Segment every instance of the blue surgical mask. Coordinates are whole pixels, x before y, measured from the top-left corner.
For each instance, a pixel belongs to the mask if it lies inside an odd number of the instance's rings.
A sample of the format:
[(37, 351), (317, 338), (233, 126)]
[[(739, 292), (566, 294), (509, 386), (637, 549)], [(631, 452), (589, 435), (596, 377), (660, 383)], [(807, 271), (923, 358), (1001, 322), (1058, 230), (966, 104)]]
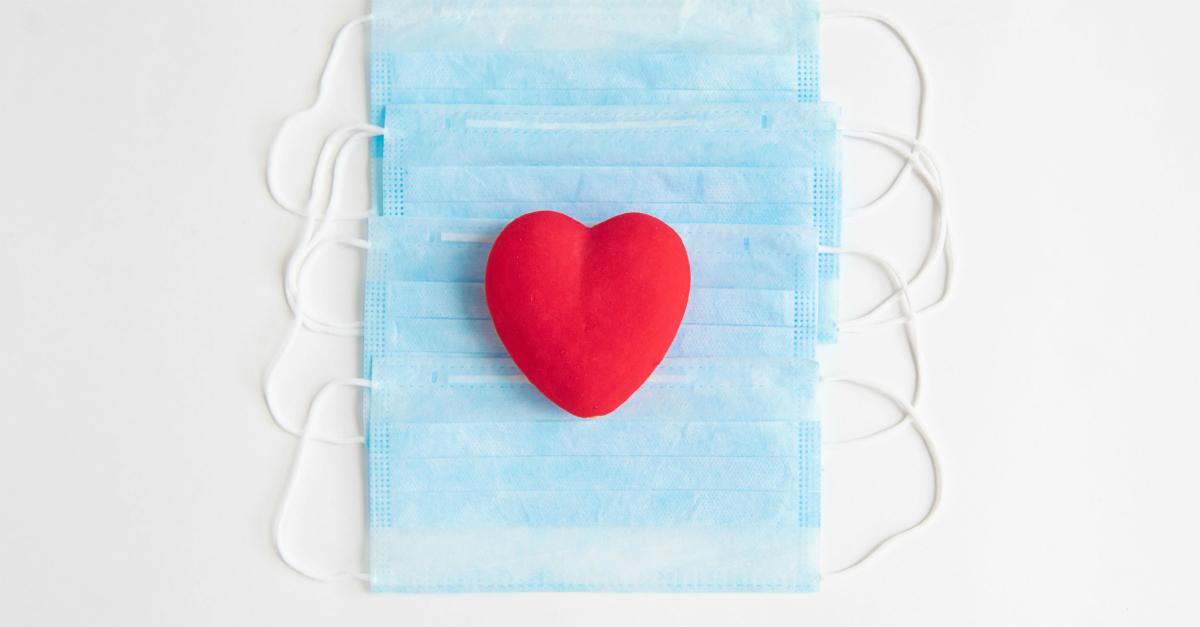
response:
[[(693, 279), (688, 309), (667, 357), (813, 357), (816, 342), (817, 272), (816, 234), (811, 227), (673, 224), (688, 250)], [(383, 217), (370, 220), (372, 243), (368, 258), (364, 327), (364, 360), (368, 370), (373, 359), (409, 353), (444, 353), (498, 357), (507, 355), (492, 325), (483, 291), (484, 272), (492, 243), (507, 221), (436, 218)]]
[[(631, 105), (729, 103), (790, 103), (819, 101), (816, 13), (815, 2), (788, 0), (776, 7), (802, 16), (796, 24), (796, 85), (791, 87), (791, 56), (741, 54), (716, 64), (711, 53), (717, 48), (711, 38), (703, 45), (698, 41), (683, 45), (688, 49), (706, 48), (705, 56), (683, 55), (636, 56), (592, 56), (591, 80), (578, 52), (568, 56), (451, 54), (422, 53), (420, 43), (399, 47), (408, 52), (393, 52), (389, 38), (396, 37), (394, 21), (387, 16), (398, 9), (398, 2), (375, 3), (378, 16), (374, 21), (370, 95), (372, 123), (383, 126), (386, 106), (400, 104), (546, 105)], [(533, 76), (548, 72), (550, 88), (479, 88), (493, 83), (494, 77), (487, 72), (468, 73), (463, 58), (472, 59), (468, 64), (512, 66), (514, 75)], [(372, 201), (374, 210), (379, 213), (383, 178), (380, 161), (383, 155), (383, 139), (372, 141)], [(573, 76), (585, 75), (582, 85), (620, 85), (608, 87), (562, 88), (563, 73)], [(719, 76), (733, 77), (739, 88), (700, 88), (698, 84), (716, 84)], [(746, 73), (747, 67), (778, 66), (768, 77)], [(765, 29), (776, 33), (788, 31), (781, 19)], [(417, 84), (466, 85), (471, 87), (413, 87), (414, 76)], [(613, 83), (608, 77), (616, 72), (626, 75), (626, 81)], [(703, 74), (696, 84), (687, 84), (687, 75)], [(430, 43), (437, 50), (445, 50), (448, 41)], [(755, 6), (745, 3), (738, 8), (752, 14)], [(678, 38), (682, 35), (673, 30), (660, 37)], [(424, 25), (439, 18), (430, 14), (425, 18)], [(663, 84), (679, 84), (683, 88), (662, 88)], [(771, 14), (769, 10), (759, 10), (759, 17)], [(713, 9), (705, 3), (700, 13)], [(680, 65), (700, 67), (680, 70)], [(764, 88), (745, 88), (758, 83)]]
[(370, 93), (373, 124), (382, 124), (383, 108), (390, 104), (428, 101), (430, 90), (443, 90), (433, 98), (440, 102), (487, 104), (499, 97), (506, 104), (649, 104), (663, 102), (745, 102), (766, 99), (782, 102), (814, 102), (819, 100), (818, 5), (814, 0), (711, 0), (702, 3), (676, 0), (442, 0), (375, 0), (372, 4)]
[[(406, 215), (406, 202), (479, 204), (484, 203), (667, 203), (678, 205), (715, 204), (738, 205), (737, 217), (749, 218), (760, 212), (755, 205), (809, 204), (812, 169), (804, 167), (605, 166), (546, 165), (542, 166), (440, 165), (399, 165), (393, 161), (385, 164), (384, 207), (382, 215)], [(395, 165), (395, 174), (389, 171)]]
[[(815, 591), (819, 585), (820, 427), (813, 401), (817, 364), (797, 359), (667, 359), (623, 409), (602, 420), (570, 419), (534, 390), (508, 359), (403, 353), (376, 356), (374, 378), (333, 380), (314, 397), (276, 524), (277, 545), (285, 562), (313, 579), (368, 578), (351, 572), (327, 576), (295, 565), (277, 542), (305, 444), (315, 439), (344, 443), (367, 440), (369, 456), (372, 589), (379, 591)], [(371, 120), (382, 125), (386, 104), (468, 104), (505, 105), (634, 105), (816, 101), (815, 1), (790, 0), (379, 0), (372, 46)], [(674, 223), (817, 225), (824, 245), (838, 245), (840, 226), (840, 166), (836, 158), (810, 169), (807, 202), (759, 203), (751, 220), (737, 187), (724, 203), (673, 200), (658, 207)], [(565, 162), (596, 200), (527, 202), (518, 186), (512, 200), (424, 201), (401, 197), (404, 216), (512, 218), (526, 211), (554, 209), (594, 222), (628, 210), (654, 212), (652, 202), (613, 201), (593, 194), (596, 171)], [(475, 317), (482, 308), (472, 282), (367, 281), (368, 311), (376, 300), (398, 319)], [(332, 438), (316, 428), (316, 407), (331, 387), (370, 387), (364, 438)], [(412, 182), (441, 180), (440, 167), (482, 177), (467, 196), (513, 175), (466, 164), (429, 163), (415, 167)], [(892, 399), (928, 446), (936, 481), (931, 517), (940, 501), (940, 464), (912, 405), (867, 382), (837, 377)], [(734, 325), (782, 309), (774, 301), (746, 308), (701, 297), (709, 315), (726, 314)], [(836, 287), (836, 256), (821, 255), (821, 301)], [(931, 160), (910, 162), (939, 199), (941, 183)], [(679, 164), (648, 164), (652, 174), (692, 185)], [(781, 40), (796, 42), (796, 87), (771, 88), (791, 81)], [(379, 190), (383, 140), (376, 143), (371, 173)], [(373, 223), (372, 241), (396, 231)], [(296, 330), (310, 323), (296, 303)], [(913, 140), (896, 154), (925, 151)], [(361, 247), (361, 240), (334, 238)], [(484, 168), (511, 167), (499, 161)]]
[(509, 360), (426, 356), (380, 359), (375, 366), (367, 431), (370, 515), (370, 577), (373, 591), (424, 592), (561, 591), (760, 591), (811, 592), (819, 587), (820, 479), (820, 425), (815, 405), (816, 363), (791, 359), (666, 359), (639, 391), (617, 411), (603, 419), (581, 420), (568, 415), (540, 395)]
[[(568, 419), (525, 382), (509, 360), (385, 353), (371, 361), (374, 385), (369, 404), (371, 563), (373, 589), (394, 591), (641, 590), (654, 591), (814, 591), (819, 582), (819, 427), (813, 405), (817, 366), (806, 360), (668, 359), (622, 409), (601, 421)], [(373, 122), (382, 123), (385, 106), (410, 102), (557, 105), (817, 101), (816, 9), (808, 0), (426, 0), (375, 2), (371, 64)], [(807, 164), (790, 138), (774, 141), (711, 133), (701, 142), (639, 143), (637, 123), (614, 147), (611, 136), (546, 153), (545, 130), (481, 121), (420, 131), (428, 150), (409, 142), (408, 163), (390, 170), (381, 140), (372, 170), (405, 209), (411, 203), (432, 212), (454, 204), (458, 213), (478, 218), (504, 205), (572, 202), (588, 206), (601, 219), (631, 203), (669, 203), (682, 219), (676, 223), (788, 224), (770, 208), (793, 207), (827, 230), (841, 214), (830, 217), (818, 201), (826, 164), (835, 172), (833, 150), (810, 150)], [(464, 280), (438, 283), (436, 276), (367, 283), (368, 310), (378, 299), (397, 316), (385, 318), (401, 326), (426, 314), (470, 314), (479, 308)], [(424, 272), (446, 272), (455, 260), (422, 254), (438, 248), (407, 242), (393, 259)], [(764, 312), (716, 301), (694, 312), (745, 326)], [(395, 226), (371, 224), (373, 272)], [(525, 134), (525, 140), (498, 144), (494, 137), (472, 144), (483, 132)], [(777, 123), (770, 115), (742, 115), (758, 132)], [(707, 268), (707, 276), (740, 276), (727, 268)], [(721, 154), (717, 163), (694, 163), (699, 154)], [(457, 242), (486, 251), (486, 242)]]
[[(408, 203), (460, 206), (451, 215), (494, 218), (493, 205), (524, 203), (668, 203), (679, 206), (713, 203), (738, 206), (747, 210), (721, 221), (767, 224), (781, 223), (759, 207), (772, 204), (812, 204), (813, 225), (820, 230), (820, 244), (833, 247), (840, 243), (840, 138), (833, 125), (837, 109), (824, 105), (699, 105), (679, 107), (547, 107), (389, 106), (384, 156), (380, 165), (383, 181), (381, 210), (384, 215), (404, 215)], [(838, 295), (838, 263), (835, 256), (823, 254), (819, 268), (820, 288), (819, 341), (835, 342)], [(673, 222), (700, 222), (712, 212), (703, 211), (692, 217), (681, 211), (665, 218)]]
[[(575, 105), (819, 102), (819, 3), (814, 0), (710, 0), (703, 2), (672, 0), (374, 0), (372, 8), (370, 67), (370, 120), (381, 126), (388, 105), (421, 103), (476, 104)], [(836, 211), (820, 213), (821, 245), (840, 246), (840, 165), (813, 172), (818, 204), (836, 205)], [(823, 299), (819, 336), (823, 344), (836, 341), (839, 262), (836, 256), (823, 255), (820, 269)], [(379, 213), (383, 183), (389, 178), (382, 172), (383, 140), (373, 142), (372, 181), (374, 210)]]

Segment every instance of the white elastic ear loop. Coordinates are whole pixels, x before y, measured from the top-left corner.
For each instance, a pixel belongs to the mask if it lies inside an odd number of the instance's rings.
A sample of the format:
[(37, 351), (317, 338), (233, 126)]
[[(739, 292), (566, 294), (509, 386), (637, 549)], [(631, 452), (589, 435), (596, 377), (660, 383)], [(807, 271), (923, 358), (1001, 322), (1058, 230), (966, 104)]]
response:
[[(913, 406), (919, 404), (923, 389), (923, 363), (917, 326), (917, 313), (914, 309), (910, 296), (909, 287), (897, 270), (883, 258), (867, 251), (819, 246), (818, 252), (826, 253), (849, 254), (861, 256), (875, 263), (885, 270), (897, 293), (901, 294), (902, 319), (904, 320), (906, 337), (914, 369), (914, 383), (912, 399)], [(869, 440), (897, 427), (899, 423), (880, 432), (852, 440), (836, 443), (840, 445)]]
[[(845, 129), (844, 134), (863, 138), (885, 147), (909, 161), (918, 175), (929, 190), (933, 198), (937, 232), (922, 264), (909, 283), (911, 285), (920, 280), (931, 266), (939, 251), (943, 253), (946, 261), (946, 273), (942, 294), (935, 302), (919, 310), (924, 313), (944, 303), (952, 292), (954, 269), (954, 258), (949, 243), (950, 238), (948, 209), (941, 184), (939, 171), (936, 162), (925, 146), (916, 140), (890, 131)], [(900, 293), (894, 292), (865, 314), (856, 318), (839, 322), (838, 329), (853, 333), (876, 329), (899, 323), (904, 319), (895, 319), (877, 323), (864, 323), (864, 321), (879, 312)]]
[(919, 418), (916, 409), (899, 397), (869, 382), (846, 377), (822, 378), (822, 383), (844, 382), (859, 386), (874, 392), (888, 399), (904, 412), (908, 423), (912, 425), (924, 444), (932, 466), (934, 487), (933, 499), (929, 509), (925, 516), (913, 526), (894, 534), (881, 542), (863, 557), (853, 564), (840, 570), (822, 575), (825, 579), (843, 575), (864, 564), (884, 547), (898, 538), (923, 526), (934, 517), (940, 505), (944, 479), (940, 459), (930, 437)]
[[(921, 138), (924, 130), (926, 104), (928, 97), (929, 83), (922, 63), (910, 41), (897, 26), (884, 16), (872, 13), (862, 12), (830, 12), (821, 14), (822, 19), (835, 19), (852, 18), (869, 20), (879, 23), (889, 30), (901, 43), (910, 57), (915, 67), (919, 83), (919, 94), (915, 138)], [(846, 212), (859, 214), (864, 213), (891, 197), (899, 182), (912, 167), (912, 161), (907, 161), (882, 194), (873, 200), (863, 205), (847, 209)]]
[[(317, 219), (323, 219), (323, 209), (329, 204), (332, 173), (331, 161), (347, 140), (347, 136), (357, 132), (370, 131), (381, 128), (367, 123), (354, 123), (337, 128), (326, 137), (319, 152), (310, 184), (310, 195), (301, 208), (288, 209), (302, 217), (317, 216)], [(361, 219), (369, 214), (359, 215), (352, 214), (338, 218), (343, 220)]]
[[(835, 324), (840, 332), (851, 334), (873, 332), (901, 324), (907, 322), (907, 317), (901, 316), (874, 323), (849, 325), (849, 321)], [(929, 312), (945, 304), (948, 299), (948, 290), (952, 285), (948, 278), (943, 286), (943, 295), (934, 302), (922, 308), (918, 309), (916, 313), (921, 314)], [(945, 243), (944, 255), (949, 268), (954, 262), (951, 241), (949, 236)]]
[[(317, 407), (331, 389), (338, 386), (354, 386), (366, 388), (373, 388), (373, 383), (367, 379), (356, 378), (331, 381), (324, 386), (313, 399), (296, 451), (276, 517), (274, 527), (274, 539), (278, 554), (287, 565), (302, 575), (318, 581), (356, 580), (369, 581), (367, 573), (345, 572), (326, 574), (315, 572), (304, 566), (286, 549), (283, 539), (283, 529), (292, 498), (295, 492), (304, 456), (310, 441), (316, 439), (313, 435), (317, 421)], [(352, 439), (347, 439), (343, 444), (362, 444), (365, 438), (357, 437)]]
[[(371, 20), (372, 15), (365, 15), (350, 21), (341, 28), (335, 37), (319, 79), (317, 96), (311, 106), (289, 116), (282, 122), (273, 139), (268, 151), (265, 176), (269, 192), (276, 203), (288, 211), (304, 217), (307, 213), (301, 209), (301, 203), (285, 199), (280, 191), (276, 173), (276, 156), (278, 152), (281, 138), (285, 135), (289, 127), (297, 120), (311, 113), (321, 105), (328, 91), (328, 79), (335, 66), (334, 60), (345, 45), (344, 39), (350, 30)], [(315, 169), (309, 201), (316, 195), (321, 161), (317, 161), (319, 166)]]
[[(939, 171), (935, 160), (925, 146), (915, 139), (888, 130), (875, 130), (845, 129), (844, 134), (857, 136), (876, 143), (911, 161), (914, 170), (926, 185), (933, 199), (936, 232), (922, 264), (909, 283), (913, 284), (925, 276), (940, 251), (946, 259), (946, 274), (941, 296), (935, 302), (920, 311), (928, 311), (940, 305), (948, 299), (953, 290), (954, 260), (949, 244), (950, 234), (949, 207), (945, 200), (945, 191), (941, 184)], [(862, 321), (881, 311), (898, 294), (894, 293), (879, 303), (869, 312), (857, 318), (840, 322), (839, 328), (845, 325), (847, 331), (852, 332), (894, 324), (896, 320), (874, 325), (861, 325)], [(916, 149), (916, 153), (909, 153), (911, 149)]]
[[(358, 140), (382, 134), (385, 129), (368, 125), (361, 125), (366, 129), (357, 132), (346, 140), (338, 149), (332, 168), (332, 181), (329, 199), (323, 214), (320, 226), (316, 226), (318, 216), (314, 206), (310, 208), (299, 243), (290, 257), (286, 266), (284, 283), (285, 297), (294, 314), (297, 310), (296, 297), (299, 287), (299, 269), (318, 243), (323, 240), (326, 232), (331, 226), (339, 190), (345, 178), (344, 174), (345, 160), (353, 143)], [(361, 321), (337, 323), (331, 323), (320, 320), (310, 315), (306, 321), (306, 326), (315, 331), (333, 334), (357, 334), (362, 326)], [(365, 214), (356, 219), (366, 218)]]
[[(296, 278), (296, 283), (293, 289), (293, 298), (298, 298), (301, 286), (315, 260), (319, 258), (319, 253), (332, 245), (342, 245), (365, 250), (370, 249), (370, 242), (361, 238), (345, 236), (326, 236), (315, 241), (309, 252), (300, 264)], [(302, 310), (306, 328), (312, 331), (329, 335), (348, 336), (363, 336), (363, 322), (359, 320), (347, 322), (325, 322), (308, 310), (308, 306), (301, 308), (299, 300), (294, 300), (297, 310)], [(306, 299), (306, 303), (312, 302)]]
[[(932, 155), (931, 149), (921, 140), (911, 135), (885, 127), (867, 125), (863, 126), (857, 126), (841, 125), (839, 129), (862, 133), (868, 133), (883, 136), (907, 145), (899, 149), (903, 151), (900, 156), (908, 162), (910, 166), (923, 165), (939, 187), (941, 186), (941, 171)], [(917, 163), (911, 161), (915, 158)]]
[[(275, 400), (273, 393), (273, 381), (280, 366), (294, 344), (308, 317), (298, 300), (296, 312), (283, 341), (265, 371), (262, 383), (263, 396), (270, 414), (277, 425), (286, 432), (298, 436), (302, 435), (302, 431), (285, 423), (281, 417), (282, 413)], [(357, 238), (341, 237), (327, 237), (315, 246), (313, 252), (305, 261), (300, 270), (302, 279), (308, 267), (308, 261), (315, 258), (320, 251), (331, 245), (348, 245), (360, 248), (369, 248), (369, 242)], [(359, 441), (355, 438), (333, 438), (322, 436), (312, 436), (316, 440), (333, 444), (346, 444)]]
[(822, 378), (822, 382), (847, 382), (869, 389), (889, 399), (904, 412), (904, 417), (897, 423), (880, 431), (858, 438), (823, 445), (823, 450), (837, 451), (853, 445), (861, 445), (874, 440), (907, 424), (912, 425), (924, 443), (930, 458), (934, 476), (934, 497), (929, 512), (915, 525), (891, 536), (879, 544), (862, 558), (847, 568), (822, 576), (829, 577), (844, 574), (866, 562), (884, 546), (899, 537), (920, 527), (933, 517), (940, 503), (942, 480), (941, 463), (930, 437), (919, 420), (915, 407), (919, 402), (922, 390), (921, 355), (916, 319), (918, 314), (913, 309), (907, 285), (897, 271), (882, 258), (867, 252), (819, 247), (819, 251), (861, 255), (875, 262), (885, 269), (893, 283), (899, 286), (896, 292), (901, 295), (901, 306), (904, 317), (906, 333), (914, 365), (915, 379), (912, 404), (906, 402), (897, 396), (871, 383), (847, 377), (834, 377)]

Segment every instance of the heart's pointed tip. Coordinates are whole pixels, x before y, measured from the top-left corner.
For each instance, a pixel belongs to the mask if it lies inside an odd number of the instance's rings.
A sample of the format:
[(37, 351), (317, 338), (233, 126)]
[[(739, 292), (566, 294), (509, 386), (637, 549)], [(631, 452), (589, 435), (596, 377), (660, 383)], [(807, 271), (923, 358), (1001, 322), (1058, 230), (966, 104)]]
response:
[(606, 416), (616, 410), (616, 407), (608, 411), (604, 411), (598, 407), (591, 407), (587, 409), (573, 410), (562, 407), (566, 412), (577, 418), (584, 420), (594, 420), (598, 418)]

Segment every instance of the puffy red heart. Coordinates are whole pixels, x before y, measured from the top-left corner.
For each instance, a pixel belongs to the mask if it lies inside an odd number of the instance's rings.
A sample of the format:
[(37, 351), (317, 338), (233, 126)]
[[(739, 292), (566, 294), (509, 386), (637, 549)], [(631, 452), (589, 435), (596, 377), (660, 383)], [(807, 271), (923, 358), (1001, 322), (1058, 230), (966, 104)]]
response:
[(486, 300), (498, 335), (514, 361), (530, 382), (552, 402), (577, 417), (596, 417), (613, 412), (644, 383), (664, 357), (677, 332), (687, 305), (690, 287), (690, 269), (686, 249), (678, 234), (662, 221), (642, 213), (624, 213), (590, 228), (566, 215), (548, 210), (523, 215), (506, 226), (491, 248), (485, 275)]

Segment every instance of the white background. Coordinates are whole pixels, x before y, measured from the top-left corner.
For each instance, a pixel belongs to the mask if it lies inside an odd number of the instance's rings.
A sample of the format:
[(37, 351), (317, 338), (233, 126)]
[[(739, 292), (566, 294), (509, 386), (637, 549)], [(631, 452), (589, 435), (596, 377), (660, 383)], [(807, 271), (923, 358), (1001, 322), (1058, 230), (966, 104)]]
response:
[[(612, 595), (588, 594), (372, 595), (359, 583), (316, 584), (285, 567), (273, 550), (271, 523), (296, 442), (270, 422), (259, 380), (289, 321), (278, 279), (301, 222), (272, 203), (263, 182), (264, 153), (282, 117), (309, 104), (332, 36), (344, 21), (368, 11), (367, 2), (46, 2), (0, 1), (0, 623), (7, 625), (327, 625), (662, 625), (902, 625), (1123, 624), (1195, 621), (1197, 493), (1200, 275), (1199, 8), (1188, 2), (879, 2), (835, 6), (885, 12), (907, 30), (923, 54), (933, 83), (926, 138), (942, 164), (954, 213), (962, 280), (950, 306), (920, 322), (930, 377), (923, 409), (949, 473), (944, 509), (930, 525), (886, 549), (855, 575), (829, 582), (815, 595)], [(885, 536), (917, 521), (930, 503), (929, 464), (911, 432), (827, 457), (825, 499), (826, 569), (847, 566)], [(824, 28), (825, 96), (844, 105), (847, 123), (885, 124), (911, 132), (916, 90), (912, 67), (886, 31), (865, 23), (837, 22)], [(362, 488), (360, 453), (351, 448), (316, 450), (288, 537), (311, 566), (332, 570), (361, 564)], [(894, 204), (846, 224), (846, 241), (878, 249), (911, 273), (928, 243), (929, 199), (911, 177)], [(318, 381), (357, 374), (355, 340), (306, 336), (278, 388), (296, 425)], [(819, 355), (827, 371), (862, 373), (902, 392), (912, 381), (900, 334), (893, 332), (847, 340)], [(344, 97), (288, 140), (289, 166), (311, 164), (318, 138), (336, 124), (365, 118), (360, 37), (338, 88)], [(826, 432), (834, 439), (864, 433), (897, 419), (884, 404), (849, 390), (829, 390)], [(358, 256), (335, 252), (314, 283), (329, 315), (356, 316)], [(892, 163), (869, 150), (847, 145), (847, 191), (851, 203), (879, 190)], [(850, 263), (845, 309), (857, 312), (882, 293), (878, 272)], [(363, 209), (362, 153), (344, 207)], [(353, 429), (352, 396), (328, 406), (343, 430)]]

